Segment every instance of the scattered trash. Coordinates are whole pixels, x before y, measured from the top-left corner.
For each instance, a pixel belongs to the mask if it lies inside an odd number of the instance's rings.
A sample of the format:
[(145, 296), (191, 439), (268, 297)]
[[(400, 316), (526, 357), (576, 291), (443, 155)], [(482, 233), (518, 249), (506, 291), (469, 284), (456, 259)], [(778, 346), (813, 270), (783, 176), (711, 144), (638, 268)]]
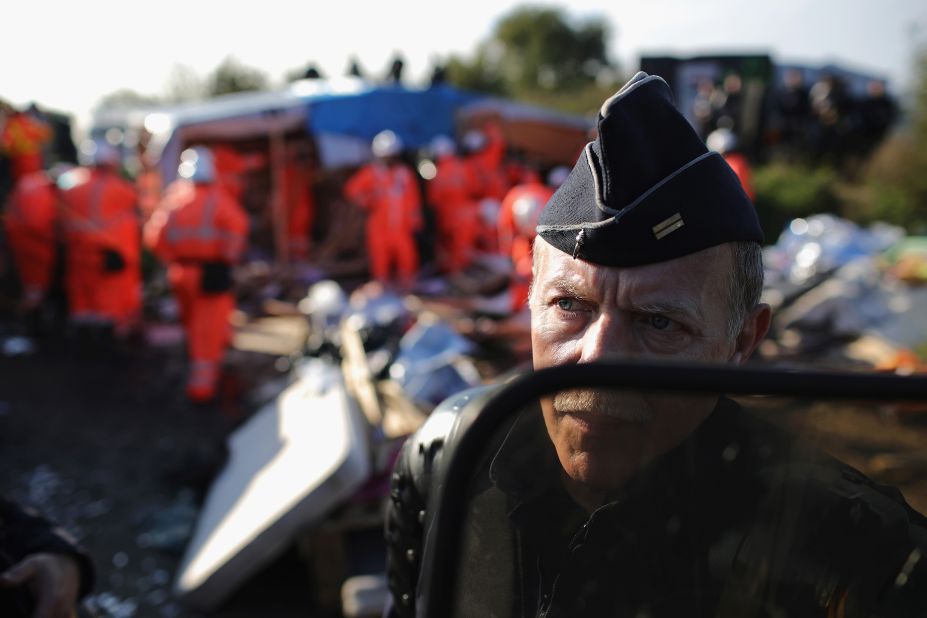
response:
[(23, 356), (31, 354), (35, 352), (35, 344), (28, 338), (20, 336), (14, 336), (4, 339), (0, 345), (0, 351), (4, 356), (11, 357)]
[(400, 341), (398, 356), (389, 369), (389, 376), (399, 383), (408, 398), (430, 409), (448, 397), (480, 383), (479, 373), (466, 356), (475, 352), (475, 345), (457, 333), (448, 325), (425, 315), (416, 324)]
[(146, 549), (154, 549), (174, 554), (182, 552), (193, 531), (198, 511), (195, 501), (195, 494), (192, 489), (186, 488), (181, 490), (171, 504), (162, 510), (156, 511), (147, 517), (142, 526), (142, 530), (137, 537), (136, 541), (139, 547)]

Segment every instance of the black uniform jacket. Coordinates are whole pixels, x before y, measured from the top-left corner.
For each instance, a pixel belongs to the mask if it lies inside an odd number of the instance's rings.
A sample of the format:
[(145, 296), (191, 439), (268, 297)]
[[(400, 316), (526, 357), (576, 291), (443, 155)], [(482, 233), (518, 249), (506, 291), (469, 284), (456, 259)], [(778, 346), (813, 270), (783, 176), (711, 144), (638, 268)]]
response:
[(856, 470), (805, 445), (741, 409), (732, 400), (722, 399), (707, 420), (684, 442), (644, 470), (610, 502), (588, 515), (564, 493), (559, 465), (538, 408), (521, 414), (474, 475), (458, 585), (457, 614), (462, 617), (697, 616), (927, 616), (927, 519), (909, 507), (897, 490), (876, 484)]

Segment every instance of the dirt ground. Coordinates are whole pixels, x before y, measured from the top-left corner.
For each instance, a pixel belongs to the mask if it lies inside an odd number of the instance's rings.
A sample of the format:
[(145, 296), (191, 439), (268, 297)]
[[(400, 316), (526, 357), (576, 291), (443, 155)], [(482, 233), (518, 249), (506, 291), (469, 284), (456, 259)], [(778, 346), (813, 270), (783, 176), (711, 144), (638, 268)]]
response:
[[(0, 489), (11, 498), (33, 506), (74, 533), (90, 551), (98, 571), (92, 602), (102, 616), (183, 618), (204, 615), (226, 618), (257, 615), (284, 618), (309, 615), (312, 605), (306, 570), (295, 554), (283, 557), (241, 590), (220, 610), (201, 615), (174, 600), (171, 589), (191, 517), (190, 512), (223, 462), (225, 437), (252, 409), (256, 397), (268, 396), (268, 386), (281, 379), (280, 355), (236, 351), (236, 366), (225, 378), (221, 401), (211, 406), (190, 406), (183, 397), (185, 366), (181, 341), (163, 337), (160, 347), (129, 345), (98, 351), (59, 337), (33, 342), (32, 350), (7, 349), (0, 356)], [(0, 322), (0, 341), (9, 342), (16, 329), (8, 322)]]

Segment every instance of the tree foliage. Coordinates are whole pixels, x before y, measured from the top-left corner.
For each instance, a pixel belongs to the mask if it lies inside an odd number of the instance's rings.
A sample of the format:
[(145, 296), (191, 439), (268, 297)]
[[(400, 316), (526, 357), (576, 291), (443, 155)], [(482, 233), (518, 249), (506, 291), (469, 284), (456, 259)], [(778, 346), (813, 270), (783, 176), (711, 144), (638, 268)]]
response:
[(99, 109), (108, 109), (131, 108), (153, 106), (162, 102), (158, 96), (143, 94), (129, 88), (123, 88), (101, 97), (96, 106)]
[(257, 91), (268, 89), (269, 79), (265, 73), (257, 69), (246, 66), (230, 55), (206, 78), (206, 91), (209, 96), (214, 96), (236, 92)]
[(172, 68), (165, 85), (165, 98), (168, 102), (177, 103), (200, 100), (205, 97), (205, 89), (203, 81), (193, 68), (182, 64), (175, 64)]
[(555, 7), (524, 6), (515, 9), (498, 22), (489, 39), (479, 44), (471, 58), (453, 56), (447, 64), (447, 80), (462, 88), (493, 93), (545, 105), (572, 112), (585, 112), (596, 108), (601, 101), (613, 92), (620, 77), (608, 56), (607, 43), (610, 29), (607, 23), (599, 18), (576, 23)]
[(913, 90), (906, 113), (908, 122), (905, 129), (884, 142), (869, 161), (865, 179), (865, 190), (854, 206), (860, 218), (884, 220), (904, 226), (913, 232), (927, 234), (927, 147), (927, 47), (921, 47), (916, 54), (915, 71)]

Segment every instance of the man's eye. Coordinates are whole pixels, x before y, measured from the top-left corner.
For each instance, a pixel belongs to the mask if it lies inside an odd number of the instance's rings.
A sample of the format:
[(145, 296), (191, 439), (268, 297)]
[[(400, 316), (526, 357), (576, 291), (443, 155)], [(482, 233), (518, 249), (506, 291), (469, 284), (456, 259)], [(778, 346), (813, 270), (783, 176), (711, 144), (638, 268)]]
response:
[(649, 324), (654, 328), (661, 331), (670, 329), (673, 323), (672, 320), (662, 315), (652, 315), (648, 317)]
[(569, 312), (575, 310), (575, 302), (573, 299), (565, 298), (561, 298), (556, 301), (557, 306), (562, 310)]

